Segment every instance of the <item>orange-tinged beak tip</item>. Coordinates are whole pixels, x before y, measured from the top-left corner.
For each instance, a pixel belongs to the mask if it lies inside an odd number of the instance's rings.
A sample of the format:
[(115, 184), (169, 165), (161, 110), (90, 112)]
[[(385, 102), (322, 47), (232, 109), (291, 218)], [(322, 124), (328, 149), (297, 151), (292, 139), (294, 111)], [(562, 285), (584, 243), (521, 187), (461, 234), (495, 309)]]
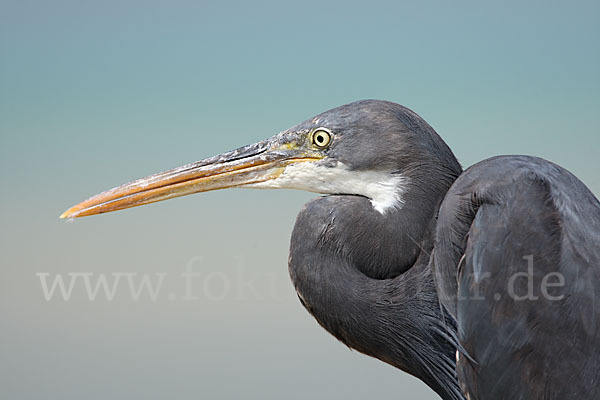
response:
[(68, 210), (62, 213), (59, 217), (61, 219), (71, 218), (71, 209)]
[(58, 217), (61, 219), (73, 219), (78, 217), (81, 215), (78, 215), (81, 210), (81, 208), (79, 204), (70, 208), (64, 212)]

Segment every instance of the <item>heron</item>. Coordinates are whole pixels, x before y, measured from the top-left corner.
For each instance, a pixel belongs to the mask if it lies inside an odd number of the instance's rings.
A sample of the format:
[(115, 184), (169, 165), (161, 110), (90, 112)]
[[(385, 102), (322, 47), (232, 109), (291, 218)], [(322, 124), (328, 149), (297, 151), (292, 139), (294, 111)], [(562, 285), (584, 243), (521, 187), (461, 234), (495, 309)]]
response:
[(496, 156), (463, 170), (450, 148), (429, 124), (408, 108), (388, 101), (362, 100), (331, 109), (263, 141), (124, 184), (83, 201), (63, 213), (60, 218), (75, 218), (119, 210), (195, 193), (227, 188), (298, 189), (322, 194), (303, 206), (291, 234), (288, 269), (300, 302), (324, 329), (350, 348), (378, 359), (420, 379), (445, 400), (470, 399), (600, 399), (600, 203), (586, 185), (561, 166), (533, 156)]

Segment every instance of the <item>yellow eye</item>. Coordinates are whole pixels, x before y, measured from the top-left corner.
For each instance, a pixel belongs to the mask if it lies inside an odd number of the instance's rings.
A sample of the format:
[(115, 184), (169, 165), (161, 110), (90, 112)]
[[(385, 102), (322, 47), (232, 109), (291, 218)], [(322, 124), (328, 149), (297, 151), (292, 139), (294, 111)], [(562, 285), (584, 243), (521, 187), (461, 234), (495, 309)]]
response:
[(330, 144), (331, 140), (331, 133), (327, 130), (323, 128), (319, 128), (313, 132), (312, 139), (313, 144), (320, 148), (325, 148)]

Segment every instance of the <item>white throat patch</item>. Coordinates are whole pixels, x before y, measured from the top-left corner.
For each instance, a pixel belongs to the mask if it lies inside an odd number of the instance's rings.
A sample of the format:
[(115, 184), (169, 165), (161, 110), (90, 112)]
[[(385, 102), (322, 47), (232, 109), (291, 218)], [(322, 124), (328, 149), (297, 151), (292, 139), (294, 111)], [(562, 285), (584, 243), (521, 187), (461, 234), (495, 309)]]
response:
[(336, 167), (327, 167), (314, 162), (299, 162), (286, 167), (283, 173), (275, 179), (242, 186), (249, 188), (281, 188), (296, 189), (325, 194), (350, 194), (361, 195), (369, 198), (374, 209), (383, 214), (392, 209), (401, 209), (404, 202), (403, 197), (409, 179), (402, 175), (371, 171), (351, 171), (342, 163), (338, 162)]

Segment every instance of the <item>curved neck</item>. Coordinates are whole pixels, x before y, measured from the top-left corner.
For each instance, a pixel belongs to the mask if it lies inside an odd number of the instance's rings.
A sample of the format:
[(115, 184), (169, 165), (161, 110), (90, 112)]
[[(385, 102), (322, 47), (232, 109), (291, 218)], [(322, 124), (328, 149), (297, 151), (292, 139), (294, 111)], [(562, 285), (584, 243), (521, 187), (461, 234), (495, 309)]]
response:
[(455, 358), (456, 346), (454, 321), (440, 308), (432, 275), (428, 265), (433, 245), (432, 235), (438, 199), (427, 204), (427, 198), (405, 202), (409, 207), (383, 215), (374, 210), (367, 199), (359, 196), (329, 196), (317, 199), (307, 204), (299, 215), (292, 236), (289, 264), (290, 275), (302, 303), (324, 328), (348, 346), (399, 368), (423, 380), (444, 399), (462, 399), (455, 374)]

